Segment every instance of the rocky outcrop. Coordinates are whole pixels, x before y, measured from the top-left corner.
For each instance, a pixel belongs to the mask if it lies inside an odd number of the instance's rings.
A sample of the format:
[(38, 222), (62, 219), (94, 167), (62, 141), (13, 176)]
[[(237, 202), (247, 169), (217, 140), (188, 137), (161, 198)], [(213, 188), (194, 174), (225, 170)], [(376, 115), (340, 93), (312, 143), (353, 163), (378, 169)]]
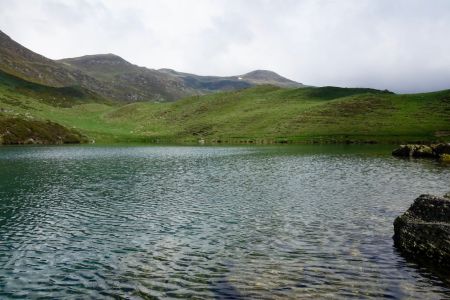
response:
[(450, 193), (442, 197), (438, 197), (430, 195), (422, 195), (416, 199), (410, 208), (402, 215), (396, 218), (394, 222), (394, 244), (401, 252), (419, 262), (427, 263), (443, 269), (450, 269)]
[(393, 151), (392, 154), (393, 156), (402, 157), (431, 158), (439, 159), (445, 161), (450, 155), (450, 143), (442, 143), (438, 144), (427, 145), (417, 144), (412, 144), (402, 145), (398, 148)]

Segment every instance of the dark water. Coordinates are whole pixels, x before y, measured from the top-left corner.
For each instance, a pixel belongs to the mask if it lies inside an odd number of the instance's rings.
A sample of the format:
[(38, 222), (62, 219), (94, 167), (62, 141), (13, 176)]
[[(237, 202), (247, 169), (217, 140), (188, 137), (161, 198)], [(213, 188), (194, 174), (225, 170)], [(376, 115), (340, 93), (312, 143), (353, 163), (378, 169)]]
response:
[(433, 299), (450, 298), (450, 288), (428, 271), (406, 261), (394, 250), (392, 240), (394, 218), (408, 207), (420, 193), (442, 194), (450, 190), (450, 168), (431, 161), (407, 161), (390, 157), (388, 148), (353, 146), (305, 146), (300, 147), (0, 147), (0, 299), (18, 298), (71, 299), (108, 298), (145, 299), (165, 298), (234, 299), (399, 298)]

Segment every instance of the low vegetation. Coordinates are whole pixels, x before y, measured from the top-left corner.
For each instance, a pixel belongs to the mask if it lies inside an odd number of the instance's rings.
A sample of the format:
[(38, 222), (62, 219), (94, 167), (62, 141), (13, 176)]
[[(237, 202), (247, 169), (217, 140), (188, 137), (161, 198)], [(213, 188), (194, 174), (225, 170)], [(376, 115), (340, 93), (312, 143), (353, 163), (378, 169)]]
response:
[(74, 130), (70, 130), (56, 123), (48, 121), (30, 120), (19, 118), (0, 117), (0, 144), (5, 144), (9, 145), (18, 144), (65, 144), (69, 143), (73, 144), (87, 142), (86, 138)]
[[(44, 124), (60, 124), (72, 133), (79, 132), (78, 137), (85, 136), (87, 141), (95, 141), (101, 143), (128, 142), (219, 143), (387, 143), (445, 141), (450, 140), (450, 91), (409, 95), (397, 95), (389, 92), (369, 89), (353, 89), (330, 87), (289, 89), (270, 86), (260, 86), (242, 90), (186, 98), (173, 103), (133, 103), (125, 105), (106, 102), (76, 88), (51, 88), (34, 84), (27, 86), (20, 79), (3, 75), (0, 86), (0, 111), (2, 120), (22, 120)], [(5, 132), (6, 122), (1, 122), (0, 132)]]

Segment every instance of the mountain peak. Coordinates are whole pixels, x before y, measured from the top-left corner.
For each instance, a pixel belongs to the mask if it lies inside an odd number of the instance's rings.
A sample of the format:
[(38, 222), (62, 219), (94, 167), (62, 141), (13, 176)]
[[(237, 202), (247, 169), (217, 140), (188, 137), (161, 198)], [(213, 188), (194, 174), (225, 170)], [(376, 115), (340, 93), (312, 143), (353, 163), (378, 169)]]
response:
[(304, 87), (304, 85), (300, 83), (290, 80), (272, 71), (268, 70), (255, 70), (238, 77), (254, 84), (269, 84), (284, 87)]
[(133, 65), (121, 57), (111, 53), (107, 54), (101, 54), (87, 55), (79, 57), (62, 59), (60, 61), (67, 64), (87, 67), (90, 66), (108, 65), (112, 65), (119, 66), (117, 65), (128, 66)]
[(158, 69), (157, 71), (168, 74), (175, 75), (175, 76), (179, 74), (181, 72), (178, 72), (172, 69), (168, 68), (160, 68), (162, 69)]
[(241, 77), (246, 78), (263, 79), (267, 79), (279, 78), (283, 77), (273, 71), (267, 70), (254, 70), (243, 75)]

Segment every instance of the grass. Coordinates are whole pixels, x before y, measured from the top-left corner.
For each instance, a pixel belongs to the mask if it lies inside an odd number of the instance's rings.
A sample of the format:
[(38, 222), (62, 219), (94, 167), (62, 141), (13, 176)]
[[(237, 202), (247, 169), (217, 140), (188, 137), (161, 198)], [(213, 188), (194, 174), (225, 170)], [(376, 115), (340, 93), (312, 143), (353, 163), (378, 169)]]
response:
[(10, 98), (14, 99), (16, 95), (26, 96), (28, 98), (39, 100), (48, 104), (56, 106), (69, 107), (75, 104), (85, 103), (94, 101), (108, 103), (108, 102), (92, 92), (81, 87), (74, 86), (64, 87), (52, 87), (39, 84), (23, 80), (18, 77), (8, 74), (0, 70), (0, 90), (7, 94)]
[(75, 131), (67, 129), (59, 124), (49, 121), (31, 120), (20, 118), (16, 118), (0, 117), (0, 128), (3, 129), (0, 136), (0, 144), (54, 144), (73, 143), (71, 144), (86, 142), (84, 137)]
[(286, 89), (270, 86), (261, 86), (238, 91), (191, 97), (172, 103), (134, 103), (126, 105), (113, 104), (100, 101), (84, 91), (78, 93), (49, 87), (23, 87), (23, 83), (9, 83), (0, 77), (0, 107), (3, 117), (25, 118), (55, 122), (77, 131), (99, 143), (130, 142), (159, 142), (195, 143), (201, 140), (210, 143), (328, 143), (332, 142), (341, 143), (363, 142), (384, 143), (445, 141), (450, 140), (450, 91), (409, 95), (396, 95), (389, 92), (369, 89), (350, 89), (330, 87), (318, 88)]

